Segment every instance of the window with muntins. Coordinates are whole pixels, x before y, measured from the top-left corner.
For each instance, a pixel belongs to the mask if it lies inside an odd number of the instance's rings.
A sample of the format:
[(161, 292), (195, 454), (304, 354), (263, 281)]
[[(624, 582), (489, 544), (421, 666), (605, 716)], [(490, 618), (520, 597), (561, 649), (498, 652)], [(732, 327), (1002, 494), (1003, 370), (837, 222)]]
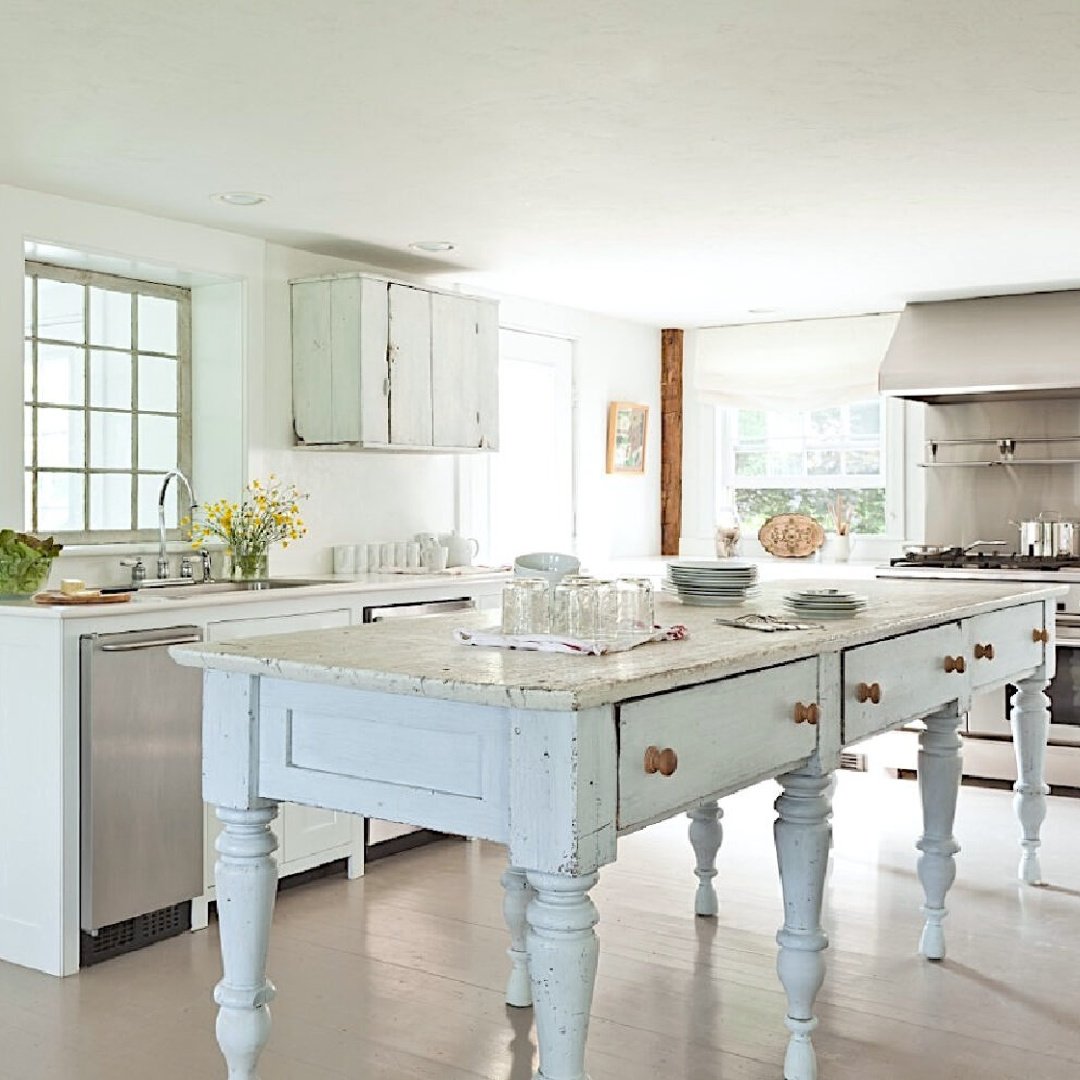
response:
[[(67, 539), (106, 540), (132, 539), (156, 529), (158, 493), (165, 473), (178, 467), (189, 474), (191, 454), (190, 389), (190, 291), (183, 288), (27, 262), (25, 281), (25, 526), (34, 532), (63, 534)], [(173, 490), (166, 508), (168, 526), (177, 526), (177, 500)]]
[(885, 408), (881, 399), (798, 412), (726, 408), (720, 410), (720, 481), (719, 504), (735, 506), (745, 527), (755, 530), (768, 518), (780, 513), (799, 512), (828, 524), (838, 496), (852, 512), (852, 531), (866, 536), (887, 532)]

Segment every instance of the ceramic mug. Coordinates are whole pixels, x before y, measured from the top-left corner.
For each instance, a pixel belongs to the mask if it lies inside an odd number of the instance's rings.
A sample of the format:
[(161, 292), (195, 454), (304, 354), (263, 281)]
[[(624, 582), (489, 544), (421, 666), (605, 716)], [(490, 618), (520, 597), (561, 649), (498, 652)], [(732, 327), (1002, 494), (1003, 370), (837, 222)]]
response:
[(333, 550), (333, 574), (349, 575), (357, 573), (356, 549), (355, 545), (334, 545)]
[(448, 549), (444, 546), (436, 544), (425, 546), (421, 551), (421, 564), (424, 569), (431, 571), (437, 571), (446, 570), (448, 563)]

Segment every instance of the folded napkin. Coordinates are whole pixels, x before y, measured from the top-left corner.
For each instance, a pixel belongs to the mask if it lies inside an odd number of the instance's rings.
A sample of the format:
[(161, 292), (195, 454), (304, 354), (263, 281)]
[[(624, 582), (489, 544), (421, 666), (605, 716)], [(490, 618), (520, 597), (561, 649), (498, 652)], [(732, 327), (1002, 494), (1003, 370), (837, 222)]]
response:
[(654, 627), (652, 631), (643, 631), (638, 634), (621, 636), (617, 639), (599, 640), (575, 639), (554, 634), (512, 635), (494, 631), (458, 628), (454, 633), (457, 641), (461, 644), (533, 651), (544, 651), (584, 655), (602, 655), (607, 653), (627, 651), (643, 643), (680, 640), (686, 637), (688, 632), (685, 626), (677, 624), (667, 627)]

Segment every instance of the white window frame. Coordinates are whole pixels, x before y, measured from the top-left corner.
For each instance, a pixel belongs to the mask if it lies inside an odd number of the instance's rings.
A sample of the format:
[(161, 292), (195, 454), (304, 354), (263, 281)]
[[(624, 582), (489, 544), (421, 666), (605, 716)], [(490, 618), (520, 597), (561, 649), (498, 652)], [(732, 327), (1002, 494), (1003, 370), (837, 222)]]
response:
[(882, 412), (883, 426), (879, 443), (884, 461), (883, 473), (875, 476), (845, 475), (735, 477), (735, 458), (737, 409), (719, 406), (714, 410), (717, 435), (716, 506), (729, 506), (734, 504), (734, 492), (738, 489), (779, 489), (784, 488), (819, 489), (839, 488), (854, 489), (880, 487), (884, 482), (886, 531), (872, 538), (883, 540), (903, 540), (905, 536), (905, 413), (902, 402), (893, 398), (885, 398)]
[[(27, 260), (24, 273), (24, 288), (34, 277), (177, 301), (179, 308), (178, 347), (177, 429), (178, 433), (177, 466), (187, 476), (191, 475), (192, 458), (191, 295), (190, 289), (92, 271), (80, 270)], [(79, 530), (44, 530), (66, 544), (99, 544), (149, 540), (158, 537), (157, 528), (89, 529), (90, 475), (104, 473), (126, 473), (132, 476), (132, 523), (137, 522), (138, 477), (149, 471), (138, 469), (134, 442), (137, 438), (137, 424), (132, 424), (133, 453), (131, 469), (93, 469), (89, 462), (89, 423), (84, 421), (85, 448), (81, 468), (47, 469), (36, 464), (36, 438), (33, 432), (23, 441), (31, 447), (34, 457), (31, 461), (23, 460), (24, 483), (29, 482), (36, 486), (38, 474), (49, 471), (82, 473), (84, 477), (83, 518), (87, 528)], [(25, 340), (32, 342), (34, 385), (24, 388), (24, 406), (36, 411), (37, 343), (40, 337), (27, 334)], [(132, 339), (133, 386), (132, 417), (139, 415), (134, 396), (137, 390), (135, 335)], [(170, 518), (178, 518), (180, 513), (179, 493), (175, 487), (170, 496), (174, 501), (167, 508)], [(23, 524), (28, 531), (43, 532), (36, 522), (36, 493), (31, 505), (32, 518)], [(81, 406), (70, 406), (75, 411), (82, 411), (88, 420), (90, 409), (88, 392)], [(173, 539), (180, 538), (180, 529), (173, 528), (166, 534)], [(89, 353), (91, 346), (87, 335), (82, 347)], [(133, 304), (133, 328), (137, 320), (137, 305)], [(38, 329), (34, 304), (34, 330)], [(152, 351), (143, 350), (144, 355), (155, 355)]]

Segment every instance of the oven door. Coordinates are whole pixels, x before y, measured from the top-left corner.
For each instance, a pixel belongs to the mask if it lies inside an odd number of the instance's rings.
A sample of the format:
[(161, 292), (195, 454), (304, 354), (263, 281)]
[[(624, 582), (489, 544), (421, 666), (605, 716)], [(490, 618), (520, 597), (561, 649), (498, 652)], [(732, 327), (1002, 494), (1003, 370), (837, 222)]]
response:
[(1049, 739), (1050, 743), (1069, 744), (1080, 744), (1080, 616), (1059, 613), (1056, 622), (1056, 673), (1048, 689), (1051, 702), (1051, 721)]

